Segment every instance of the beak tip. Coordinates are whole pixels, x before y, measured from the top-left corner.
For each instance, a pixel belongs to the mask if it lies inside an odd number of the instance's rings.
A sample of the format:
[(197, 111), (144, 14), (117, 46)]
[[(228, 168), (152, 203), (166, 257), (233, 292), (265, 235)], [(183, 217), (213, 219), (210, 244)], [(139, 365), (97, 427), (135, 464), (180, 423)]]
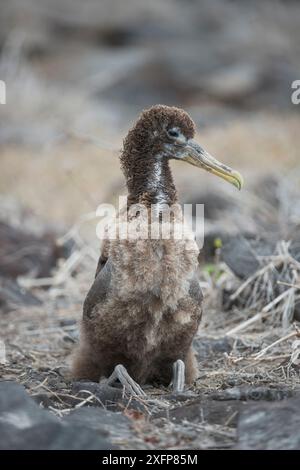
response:
[(234, 177), (234, 181), (233, 183), (237, 188), (240, 192), (244, 185), (244, 180), (242, 176), (239, 172), (235, 171), (234, 171), (232, 176)]

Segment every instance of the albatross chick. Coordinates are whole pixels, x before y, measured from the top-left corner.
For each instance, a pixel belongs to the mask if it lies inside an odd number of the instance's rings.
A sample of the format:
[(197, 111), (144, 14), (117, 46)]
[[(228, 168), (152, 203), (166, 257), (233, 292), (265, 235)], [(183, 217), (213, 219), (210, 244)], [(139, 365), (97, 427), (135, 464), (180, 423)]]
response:
[[(105, 380), (108, 385), (118, 381), (132, 394), (145, 395), (140, 385), (148, 383), (172, 385), (174, 392), (181, 392), (186, 384), (192, 384), (197, 377), (198, 369), (192, 345), (193, 338), (197, 332), (201, 318), (203, 297), (197, 277), (198, 257), (198, 248), (193, 236), (185, 231), (182, 237), (163, 237), (162, 230), (154, 237), (145, 237), (145, 229), (134, 239), (120, 236), (118, 229), (116, 238), (108, 237), (104, 240), (94, 282), (89, 291), (84, 303), (80, 342), (73, 363), (73, 376), (79, 379), (88, 379), (94, 381)], [(128, 202), (125, 211), (128, 221), (127, 228), (144, 227), (149, 236), (150, 216), (155, 216), (159, 229), (164, 227), (164, 213), (170, 214), (170, 207), (175, 207), (169, 219), (174, 225), (183, 223), (183, 215), (178, 209), (176, 192), (169, 164), (170, 159), (181, 160), (206, 170), (226, 180), (241, 190), (242, 178), (239, 173), (220, 163), (210, 155), (194, 140), (195, 124), (185, 111), (174, 107), (157, 105), (143, 112), (125, 139), (121, 159), (121, 165), (126, 179), (128, 191)], [(120, 229), (121, 212), (116, 223)]]

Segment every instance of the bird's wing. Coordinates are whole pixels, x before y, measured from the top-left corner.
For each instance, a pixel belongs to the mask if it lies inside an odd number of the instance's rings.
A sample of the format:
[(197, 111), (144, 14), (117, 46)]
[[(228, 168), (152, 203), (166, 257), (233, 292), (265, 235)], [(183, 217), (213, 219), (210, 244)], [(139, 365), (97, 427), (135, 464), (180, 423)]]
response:
[(193, 277), (190, 282), (189, 293), (192, 299), (200, 306), (202, 305), (203, 298), (203, 294), (198, 280), (197, 277)]
[(107, 239), (105, 239), (102, 244), (101, 250), (101, 254), (99, 258), (97, 267), (96, 270), (95, 277), (96, 279), (98, 275), (105, 265), (108, 259), (109, 247), (109, 240)]
[(108, 258), (101, 270), (97, 274), (93, 284), (90, 289), (88, 293), (84, 302), (83, 311), (83, 317), (91, 317), (93, 309), (96, 305), (100, 304), (106, 300), (111, 284), (112, 272), (112, 268), (111, 263)]
[(101, 254), (99, 258), (95, 274), (95, 280), (102, 269), (103, 269), (108, 259), (104, 254)]

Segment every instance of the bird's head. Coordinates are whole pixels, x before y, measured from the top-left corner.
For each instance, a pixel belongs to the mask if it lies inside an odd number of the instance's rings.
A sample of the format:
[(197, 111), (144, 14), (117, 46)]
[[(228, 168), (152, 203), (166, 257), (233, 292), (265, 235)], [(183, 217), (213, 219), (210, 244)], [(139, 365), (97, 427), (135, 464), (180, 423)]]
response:
[[(156, 105), (142, 112), (134, 127), (129, 132), (124, 142), (123, 164), (123, 168), (129, 170), (133, 163), (132, 159), (136, 159), (147, 158), (156, 159), (160, 161), (172, 159), (181, 160), (203, 169), (211, 173), (224, 179), (238, 188), (240, 190), (243, 184), (243, 179), (240, 173), (221, 163), (204, 150), (194, 139), (195, 131), (195, 124), (189, 115), (183, 110), (175, 107), (171, 107), (163, 105)], [(146, 167), (147, 162), (143, 161)]]

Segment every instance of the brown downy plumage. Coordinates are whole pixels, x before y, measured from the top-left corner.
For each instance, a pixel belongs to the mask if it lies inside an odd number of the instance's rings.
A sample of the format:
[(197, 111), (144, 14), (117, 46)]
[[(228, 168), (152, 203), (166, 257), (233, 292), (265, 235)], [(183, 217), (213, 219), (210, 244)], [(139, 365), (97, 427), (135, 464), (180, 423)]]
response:
[[(168, 386), (172, 378), (172, 364), (180, 358), (185, 364), (185, 378), (187, 383), (192, 383), (197, 376), (197, 365), (192, 347), (192, 341), (198, 329), (202, 312), (202, 294), (196, 274), (198, 263), (198, 248), (193, 237), (187, 234), (180, 239), (165, 239), (161, 236), (157, 239), (139, 237), (135, 240), (118, 238), (104, 241), (94, 283), (86, 297), (84, 304), (80, 343), (74, 359), (73, 372), (75, 377), (96, 381), (111, 374), (118, 363), (125, 366), (132, 378), (140, 383), (160, 383)], [(168, 206), (178, 202), (169, 164), (171, 158), (179, 159), (204, 168), (240, 187), (242, 183), (241, 176), (213, 159), (193, 140), (195, 129), (194, 123), (185, 111), (176, 108), (159, 105), (144, 111), (125, 139), (121, 162), (128, 189), (128, 225), (139, 222), (148, 224), (151, 205), (155, 205), (156, 212), (161, 217)], [(129, 215), (133, 204), (143, 204), (148, 210)], [(182, 224), (182, 213), (174, 209), (171, 220)]]

